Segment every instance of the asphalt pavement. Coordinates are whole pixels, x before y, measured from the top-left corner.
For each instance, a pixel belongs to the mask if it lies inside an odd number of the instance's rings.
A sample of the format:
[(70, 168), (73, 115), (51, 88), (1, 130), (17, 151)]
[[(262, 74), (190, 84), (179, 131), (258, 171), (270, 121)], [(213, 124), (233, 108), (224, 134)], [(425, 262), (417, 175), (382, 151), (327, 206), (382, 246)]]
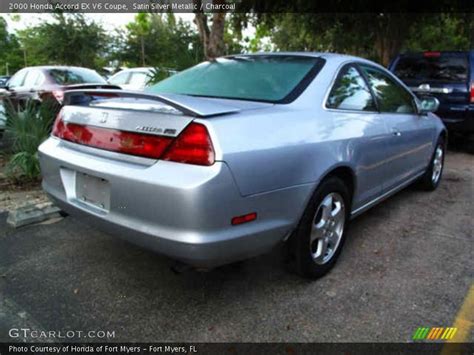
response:
[[(171, 261), (99, 231), (71, 217), (67, 217), (55, 223), (34, 225), (14, 230), (6, 226), (5, 215), (0, 215), (0, 341), (11, 341), (10, 329), (19, 327), (50, 331), (114, 331), (114, 337), (107, 340), (121, 342), (133, 341), (246, 342), (408, 342), (418, 327), (448, 327), (453, 324), (473, 281), (473, 202), (474, 156), (458, 152), (450, 152), (447, 156), (444, 178), (437, 192), (429, 193), (409, 187), (353, 221), (346, 245), (335, 269), (324, 278), (311, 282), (289, 272), (282, 261), (282, 246), (260, 257), (206, 272), (188, 271), (177, 275), (170, 269)], [(472, 329), (467, 340), (474, 341)]]

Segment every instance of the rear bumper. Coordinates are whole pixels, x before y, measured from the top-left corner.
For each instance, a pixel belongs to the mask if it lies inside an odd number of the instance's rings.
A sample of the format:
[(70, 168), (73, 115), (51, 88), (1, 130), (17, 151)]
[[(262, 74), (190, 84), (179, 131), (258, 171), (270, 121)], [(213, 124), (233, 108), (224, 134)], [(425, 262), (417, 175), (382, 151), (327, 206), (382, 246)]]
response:
[(459, 133), (466, 134), (470, 134), (474, 133), (474, 105), (469, 105), (469, 107), (463, 106), (458, 111), (454, 110), (449, 111), (445, 111), (437, 113), (447, 127), (449, 131)]
[[(247, 197), (241, 197), (226, 163), (217, 162), (209, 168), (163, 161), (147, 166), (118, 161), (77, 151), (57, 139), (51, 138), (40, 146), (39, 153), (43, 179), (43, 188), (59, 206), (72, 215), (80, 217), (87, 223), (97, 226), (105, 231), (157, 252), (195, 266), (206, 267), (215, 266), (254, 256), (266, 252), (285, 237), (294, 228), (312, 188), (310, 184)], [(104, 209), (80, 200), (76, 175), (82, 173), (107, 181), (107, 202)], [(245, 214), (257, 211), (257, 220), (243, 225), (231, 226), (232, 217)]]

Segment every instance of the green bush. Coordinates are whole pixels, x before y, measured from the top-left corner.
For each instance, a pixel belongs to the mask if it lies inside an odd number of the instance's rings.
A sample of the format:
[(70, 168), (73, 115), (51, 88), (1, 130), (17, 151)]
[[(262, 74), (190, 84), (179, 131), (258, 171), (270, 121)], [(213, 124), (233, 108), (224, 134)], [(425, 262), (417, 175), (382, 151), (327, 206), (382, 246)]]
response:
[(47, 101), (40, 104), (36, 101), (29, 100), (23, 107), (14, 107), (11, 102), (5, 101), (6, 127), (6, 137), (10, 142), (10, 156), (7, 163), (7, 175), (12, 178), (30, 181), (39, 179), (40, 174), (40, 170), (37, 150), (40, 144), (47, 139), (50, 133), (55, 116), (58, 111), (58, 104), (52, 101)]
[(149, 86), (153, 85), (167, 78), (172, 75), (172, 73), (169, 69), (157, 67), (154, 67), (151, 71), (151, 72), (148, 78), (146, 85)]

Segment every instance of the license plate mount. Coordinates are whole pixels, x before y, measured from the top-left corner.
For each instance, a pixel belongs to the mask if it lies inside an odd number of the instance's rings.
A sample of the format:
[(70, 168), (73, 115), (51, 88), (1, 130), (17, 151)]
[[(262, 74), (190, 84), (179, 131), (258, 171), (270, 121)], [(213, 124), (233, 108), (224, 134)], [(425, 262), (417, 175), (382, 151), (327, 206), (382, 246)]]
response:
[(87, 204), (105, 211), (109, 211), (110, 207), (110, 186), (109, 182), (105, 179), (93, 176), (80, 172), (76, 172), (76, 198), (83, 203)]

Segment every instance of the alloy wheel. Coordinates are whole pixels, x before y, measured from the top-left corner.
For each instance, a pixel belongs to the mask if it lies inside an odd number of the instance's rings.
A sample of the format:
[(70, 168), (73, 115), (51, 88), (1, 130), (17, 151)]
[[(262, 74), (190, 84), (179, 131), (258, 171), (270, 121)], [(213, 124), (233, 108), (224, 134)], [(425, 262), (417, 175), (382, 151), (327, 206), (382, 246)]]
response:
[(321, 265), (326, 263), (332, 259), (340, 244), (344, 231), (346, 216), (344, 198), (338, 193), (334, 192), (328, 194), (322, 201), (316, 211), (311, 230), (310, 243), (310, 251), (314, 262)]

